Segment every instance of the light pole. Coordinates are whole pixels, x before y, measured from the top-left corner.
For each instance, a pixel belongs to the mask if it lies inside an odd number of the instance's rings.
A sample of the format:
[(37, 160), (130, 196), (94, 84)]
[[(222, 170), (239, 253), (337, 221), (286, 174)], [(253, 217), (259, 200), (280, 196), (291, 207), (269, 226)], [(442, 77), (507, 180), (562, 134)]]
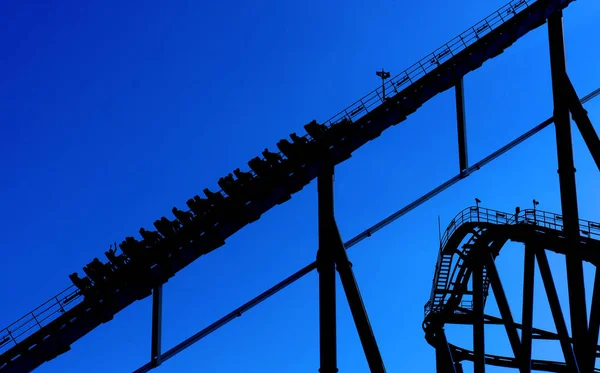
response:
[(477, 219), (479, 222), (480, 218), (479, 205), (481, 202), (482, 201), (477, 198), (475, 198), (477, 214)]
[(534, 221), (536, 225), (537, 223), (537, 217), (536, 206), (539, 205), (539, 201), (536, 201), (534, 198), (533, 201), (533, 205)]
[(391, 77), (390, 72), (386, 72), (382, 67), (382, 70), (380, 71), (376, 71), (376, 75), (382, 78), (382, 101), (385, 101), (385, 79), (387, 79)]

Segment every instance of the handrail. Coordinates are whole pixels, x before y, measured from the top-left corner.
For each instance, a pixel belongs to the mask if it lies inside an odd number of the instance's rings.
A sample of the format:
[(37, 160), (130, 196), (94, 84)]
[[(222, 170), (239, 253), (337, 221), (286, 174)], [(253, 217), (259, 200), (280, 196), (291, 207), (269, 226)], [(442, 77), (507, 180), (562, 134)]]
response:
[[(424, 57), (408, 68), (393, 77), (388, 79), (384, 85), (386, 92), (398, 93), (403, 89), (411, 85), (460, 52), (467, 48), (480, 38), (484, 36), (529, 7), (536, 0), (512, 0), (451, 40)], [(330, 126), (344, 119), (353, 120), (364, 115), (374, 106), (384, 102), (383, 95), (383, 87), (379, 86), (323, 123)]]
[[(430, 298), (426, 303), (424, 307), (426, 316), (433, 309), (435, 297), (435, 291), (437, 284), (437, 274), (440, 269), (442, 254), (446, 245), (454, 233), (463, 225), (469, 223), (485, 223), (499, 225), (506, 225), (527, 224), (560, 231), (564, 230), (562, 215), (537, 209), (525, 209), (513, 214), (476, 206), (471, 206), (460, 211), (451, 221), (443, 234), (436, 264), (434, 278)], [(584, 237), (596, 239), (600, 239), (600, 223), (593, 222), (588, 220), (579, 219), (579, 234)], [(459, 266), (459, 261), (453, 266)]]
[(67, 288), (30, 312), (17, 320), (0, 331), (0, 353), (16, 344), (21, 340), (26, 338), (78, 304), (83, 300), (80, 292), (73, 284)]
[[(522, 210), (517, 214), (512, 214), (495, 210), (475, 206), (471, 206), (462, 210), (451, 221), (443, 234), (441, 246), (442, 250), (452, 235), (459, 227), (465, 223), (474, 222), (480, 222), (498, 224), (512, 224), (525, 223), (537, 225), (544, 228), (548, 228), (556, 230), (563, 230), (563, 220), (562, 215), (537, 209), (528, 209)], [(579, 233), (590, 238), (595, 238), (600, 239), (600, 224), (579, 218)]]

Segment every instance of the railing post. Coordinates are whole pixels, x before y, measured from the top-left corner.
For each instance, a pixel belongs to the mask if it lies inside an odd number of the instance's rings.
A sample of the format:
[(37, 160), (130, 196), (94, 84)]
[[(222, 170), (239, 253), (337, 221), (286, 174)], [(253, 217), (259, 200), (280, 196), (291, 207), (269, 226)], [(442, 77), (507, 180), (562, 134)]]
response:
[(35, 315), (32, 311), (31, 314), (37, 324), (40, 328), (42, 328), (41, 324), (40, 324)]
[(14, 337), (9, 329), (7, 329), (7, 332), (11, 339), (15, 344), (16, 345), (18, 344), (15, 337)]
[(63, 313), (66, 312), (64, 308), (63, 307), (62, 303), (56, 296), (55, 299), (57, 302), (60, 308)]

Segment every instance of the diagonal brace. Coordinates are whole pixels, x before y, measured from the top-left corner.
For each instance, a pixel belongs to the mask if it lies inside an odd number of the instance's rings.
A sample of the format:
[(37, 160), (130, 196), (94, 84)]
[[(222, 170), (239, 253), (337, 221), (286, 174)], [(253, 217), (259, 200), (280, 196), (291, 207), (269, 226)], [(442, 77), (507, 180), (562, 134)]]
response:
[(565, 94), (568, 100), (568, 104), (574, 121), (575, 121), (584, 140), (595, 162), (598, 169), (600, 170), (600, 140), (593, 126), (585, 109), (579, 99), (573, 85), (568, 76), (567, 75), (564, 79)]
[(505, 292), (498, 273), (492, 253), (488, 252), (484, 254), (485, 259), (485, 263), (490, 281), (503, 321), (515, 358), (518, 363), (519, 369), (521, 373), (528, 373), (526, 366), (527, 363), (523, 360), (521, 347), (521, 343), (506, 296)]
[(569, 372), (578, 373), (580, 372), (570, 341), (566, 324), (562, 311), (554, 282), (546, 254), (543, 248), (539, 247), (535, 247), (536, 255), (541, 276), (543, 281), (551, 311), (555, 324), (557, 332), (560, 338), (560, 342), (563, 352), (566, 364)]
[(352, 265), (348, 258), (347, 254), (336, 223), (334, 218), (332, 230), (332, 242), (334, 255), (340, 277), (347, 299), (370, 369), (371, 373), (382, 373), (386, 372), (382, 358), (360, 293), (356, 279), (352, 270)]

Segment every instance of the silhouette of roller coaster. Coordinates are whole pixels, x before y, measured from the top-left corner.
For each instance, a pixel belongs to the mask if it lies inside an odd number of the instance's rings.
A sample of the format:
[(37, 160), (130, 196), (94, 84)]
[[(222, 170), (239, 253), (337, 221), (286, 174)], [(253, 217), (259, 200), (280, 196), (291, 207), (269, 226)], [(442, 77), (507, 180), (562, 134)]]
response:
[[(81, 278), (75, 273), (70, 276), (74, 284), (0, 332), (0, 372), (27, 372), (69, 350), (73, 343), (137, 300), (153, 295), (152, 346), (150, 362), (135, 372), (149, 371), (213, 331), (315, 269), (319, 271), (321, 373), (337, 372), (335, 325), (335, 270), (339, 273), (371, 372), (386, 372), (347, 256), (346, 250), (553, 123), (556, 127), (564, 226), (546, 226), (548, 213), (533, 212), (534, 224), (530, 222), (532, 212), (526, 211), (494, 226), (488, 218), (492, 211), (475, 209), (487, 219), (455, 222), (457, 229), (448, 236), (438, 261), (432, 296), (426, 307), (425, 331), (427, 340), (435, 347), (439, 372), (461, 372), (461, 360), (473, 360), (476, 373), (482, 372), (486, 363), (521, 369), (577, 372), (594, 371), (591, 355), (595, 357), (599, 320), (592, 311), (588, 328), (586, 310), (571, 310), (573, 330), (572, 339), (561, 329), (558, 334), (565, 356), (565, 364), (532, 360), (524, 349), (525, 341), (515, 340), (515, 324), (502, 314), (515, 354), (515, 359), (486, 355), (483, 349), (483, 323), (493, 320), (482, 312), (489, 284), (496, 285), (493, 259), (501, 247), (495, 244), (509, 238), (529, 243), (542, 266), (543, 252), (539, 245), (566, 253), (562, 240), (572, 247), (598, 245), (592, 237), (581, 238), (575, 190), (569, 113), (573, 117), (596, 164), (600, 166), (600, 142), (582, 104), (600, 94), (599, 89), (580, 100), (566, 73), (562, 32), (562, 12), (573, 0), (513, 0), (407, 69), (323, 123), (313, 121), (305, 126), (306, 136), (292, 135), (276, 144), (279, 152), (266, 151), (248, 162), (251, 172), (237, 170), (218, 181), (221, 191), (204, 190), (205, 197), (196, 196), (187, 201), (190, 212), (173, 208), (174, 219), (161, 218), (154, 223), (157, 231), (140, 230), (141, 240), (129, 236), (119, 245), (106, 252), (107, 263), (96, 258), (84, 267), (85, 277)], [(319, 204), (319, 246), (317, 260), (167, 352), (160, 351), (161, 327), (162, 285), (194, 260), (224, 245), (226, 239), (277, 205), (287, 201), (315, 178), (318, 184)], [(453, 86), (456, 90), (459, 143), (459, 174), (346, 243), (341, 241), (333, 213), (333, 174), (335, 166), (351, 158), (352, 153), (390, 127), (403, 121), (431, 98)], [(469, 166), (467, 161), (462, 79), (468, 73), (479, 68), (484, 62), (499, 55), (521, 37), (548, 22), (555, 112), (553, 116), (476, 164)], [(471, 275), (476, 289), (472, 290), (475, 350), (470, 352), (448, 343), (442, 326), (470, 313), (463, 307), (464, 285)], [(584, 304), (581, 256), (569, 255), (570, 304)], [(485, 242), (494, 244), (486, 249), (492, 257), (474, 260), (468, 258), (486, 250), (465, 249), (480, 246)], [(464, 247), (461, 255), (457, 247), (461, 232), (473, 234), (472, 242)], [(600, 302), (600, 283), (597, 279), (593, 303)], [(534, 336), (550, 336), (536, 330)]]
[[(425, 305), (425, 320), (423, 325), (428, 343), (436, 348), (438, 371), (462, 371), (461, 360), (474, 361), (476, 355), (487, 364), (530, 371), (535, 370), (554, 372), (574, 372), (568, 368), (576, 365), (549, 266), (545, 249), (567, 256), (580, 255), (582, 259), (597, 266), (600, 258), (600, 223), (579, 220), (580, 235), (578, 244), (579, 252), (566, 242), (563, 217), (558, 214), (537, 210), (525, 210), (515, 214), (477, 207), (462, 210), (450, 223), (443, 236), (436, 266), (430, 299)], [(475, 325), (480, 320), (480, 330), (483, 331), (483, 323), (504, 325), (515, 357), (498, 356), (474, 352), (448, 343), (444, 329), (445, 324)], [(494, 261), (508, 240), (524, 243), (526, 264), (524, 277), (523, 324), (515, 323)], [(558, 333), (532, 328), (534, 256), (537, 260)], [(566, 362), (531, 360), (531, 339), (556, 340), (561, 342)], [(502, 318), (486, 315), (483, 311), (491, 284)], [(593, 363), (600, 354), (600, 348), (593, 341), (590, 358)], [(599, 312), (598, 308), (592, 308), (591, 314)], [(517, 329), (521, 329), (522, 337), (518, 338)]]

